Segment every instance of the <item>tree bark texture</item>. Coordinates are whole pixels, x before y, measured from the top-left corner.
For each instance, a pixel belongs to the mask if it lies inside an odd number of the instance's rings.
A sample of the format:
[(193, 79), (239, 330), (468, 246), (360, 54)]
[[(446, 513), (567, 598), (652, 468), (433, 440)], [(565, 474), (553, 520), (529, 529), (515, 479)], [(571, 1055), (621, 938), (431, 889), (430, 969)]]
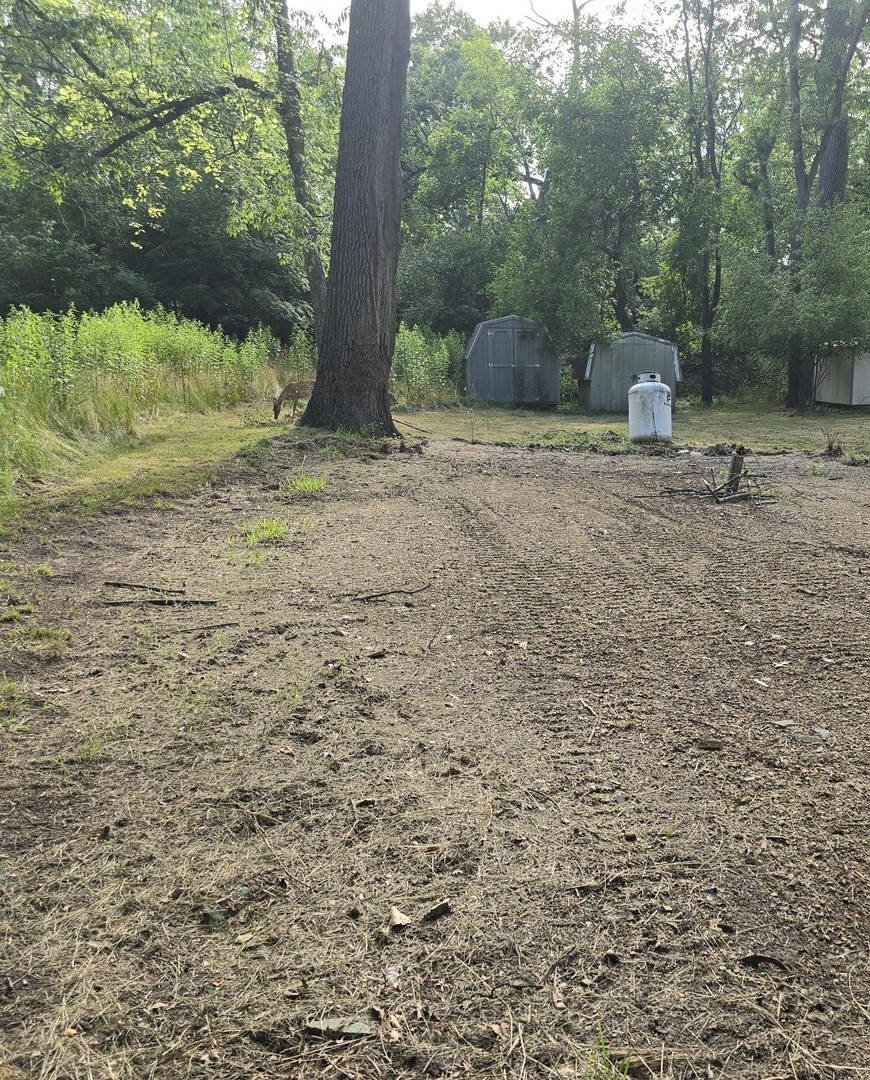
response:
[(316, 388), (299, 423), (306, 426), (395, 435), (387, 396), (396, 329), (396, 272), (400, 243), (402, 114), (410, 47), (409, 0), (352, 0), (340, 131), (326, 313), (322, 338), (318, 345), (319, 358)]
[[(834, 0), (829, 0), (825, 13), (823, 42), (817, 76), (817, 84), (821, 116), (829, 116), (834, 110), (837, 88), (843, 79), (849, 43), (848, 10), (847, 6)], [(821, 152), (819, 167), (819, 201), (822, 206), (830, 206), (845, 199), (848, 164), (849, 136), (848, 116), (834, 114), (830, 132)]]
[[(722, 181), (721, 160), (726, 144), (717, 133), (720, 127), (715, 72), (715, 40), (717, 8), (716, 0), (709, 0), (706, 7), (683, 0), (682, 19), (684, 42), (684, 58), (689, 104), (690, 142), (695, 176), (713, 192), (707, 211), (706, 243), (699, 256), (701, 343), (701, 400), (704, 405), (712, 405), (714, 392), (714, 356), (713, 328), (717, 317), (721, 293), (720, 204)], [(691, 21), (696, 40), (698, 70), (696, 74), (690, 27)]]

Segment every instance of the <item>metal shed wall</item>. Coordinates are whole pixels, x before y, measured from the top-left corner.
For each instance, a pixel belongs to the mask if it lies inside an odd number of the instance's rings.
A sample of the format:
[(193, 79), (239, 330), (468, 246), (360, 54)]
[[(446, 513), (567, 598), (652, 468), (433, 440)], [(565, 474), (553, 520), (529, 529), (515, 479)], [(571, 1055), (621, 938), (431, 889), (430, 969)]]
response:
[(821, 404), (832, 404), (850, 406), (870, 406), (870, 353), (862, 352), (849, 348), (844, 348), (834, 352), (830, 357), (826, 357), (817, 361), (815, 401)]
[(545, 326), (530, 320), (513, 315), (478, 324), (468, 344), (465, 357), (465, 378), (468, 392), (484, 400), (495, 403), (552, 405), (560, 402), (560, 364)]
[(628, 392), (635, 381), (635, 376), (642, 371), (656, 371), (671, 390), (672, 400), (676, 400), (676, 389), (682, 375), (676, 343), (631, 331), (606, 344), (593, 343), (590, 349), (585, 375), (588, 386), (588, 407), (594, 410), (613, 412), (628, 412)]

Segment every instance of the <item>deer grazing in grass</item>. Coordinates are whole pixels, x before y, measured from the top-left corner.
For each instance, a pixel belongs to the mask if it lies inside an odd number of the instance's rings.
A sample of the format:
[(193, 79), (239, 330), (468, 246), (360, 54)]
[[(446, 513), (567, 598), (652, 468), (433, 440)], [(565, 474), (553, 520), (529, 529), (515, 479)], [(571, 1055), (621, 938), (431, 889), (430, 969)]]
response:
[(283, 405), (288, 401), (292, 401), (291, 421), (294, 417), (300, 401), (309, 399), (315, 385), (314, 380), (291, 381), (273, 400), (274, 418), (278, 419)]

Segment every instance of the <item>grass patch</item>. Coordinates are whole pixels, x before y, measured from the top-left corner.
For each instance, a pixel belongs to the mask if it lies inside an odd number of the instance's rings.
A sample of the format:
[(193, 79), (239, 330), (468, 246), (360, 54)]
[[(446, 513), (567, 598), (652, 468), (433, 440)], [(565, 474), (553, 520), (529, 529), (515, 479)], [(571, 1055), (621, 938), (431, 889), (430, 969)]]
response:
[(323, 477), (319, 477), (304, 473), (300, 474), (281, 485), (280, 493), (286, 497), (301, 496), (312, 496), (324, 490), (327, 486), (327, 480)]
[(94, 728), (84, 734), (78, 746), (76, 757), (81, 762), (89, 762), (97, 760), (101, 755), (105, 747), (104, 739), (100, 735)]
[(251, 547), (261, 544), (277, 544), (286, 538), (289, 532), (287, 524), (275, 518), (267, 518), (253, 524), (245, 531), (244, 536), (246, 543)]
[(27, 654), (47, 659), (56, 659), (62, 657), (67, 651), (72, 640), (72, 633), (66, 628), (40, 627), (18, 627), (11, 633), (11, 641), (14, 646)]
[[(192, 494), (213, 482), (220, 469), (244, 454), (263, 452), (281, 433), (266, 419), (265, 408), (244, 406), (205, 415), (174, 414), (142, 424), (141, 433), (121, 444), (110, 445), (94, 440), (80, 439), (81, 456), (73, 463), (49, 472), (38, 494), (0, 499), (0, 532), (13, 537), (47, 509), (72, 509), (88, 515), (119, 505), (133, 505), (162, 500), (165, 504)], [(34, 571), (41, 576), (52, 576), (50, 566)]]
[(5, 724), (14, 720), (18, 709), (23, 700), (21, 696), (18, 684), (14, 681), (8, 678), (4, 671), (0, 676), (0, 720)]
[(19, 621), (23, 615), (32, 614), (34, 609), (32, 603), (26, 602), (14, 602), (9, 604), (4, 608), (0, 610), (0, 624), (9, 623), (15, 623)]

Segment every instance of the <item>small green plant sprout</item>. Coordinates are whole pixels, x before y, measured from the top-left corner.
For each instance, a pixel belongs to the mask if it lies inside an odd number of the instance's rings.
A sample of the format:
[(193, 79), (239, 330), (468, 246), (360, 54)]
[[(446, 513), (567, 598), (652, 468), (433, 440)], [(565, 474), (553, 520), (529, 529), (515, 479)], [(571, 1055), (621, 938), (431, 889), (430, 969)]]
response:
[(5, 726), (14, 721), (15, 715), (22, 700), (18, 685), (15, 681), (8, 678), (4, 671), (0, 676), (0, 722)]
[(629, 1077), (631, 1073), (631, 1059), (620, 1054), (621, 1061), (614, 1060), (614, 1056), (608, 1047), (603, 1030), (599, 1023), (595, 1043), (582, 1074), (582, 1080), (618, 1080)]
[(51, 578), (55, 576), (55, 572), (51, 566), (45, 564), (41, 564), (34, 567), (31, 574), (35, 577)]
[(824, 454), (828, 457), (841, 457), (844, 451), (843, 444), (844, 435), (841, 431), (830, 428), (822, 428), (822, 434), (825, 439), (825, 445)]
[(297, 476), (292, 478), (286, 486), (287, 493), (305, 496), (310, 496), (318, 493), (324, 490), (327, 485), (327, 480), (323, 477), (318, 477), (302, 472)]
[(250, 526), (245, 532), (244, 536), (248, 546), (253, 547), (259, 544), (276, 544), (286, 538), (289, 530), (285, 523), (275, 518), (266, 518)]
[(84, 733), (78, 748), (77, 758), (82, 762), (94, 761), (100, 756), (104, 748), (104, 741), (94, 727)]
[(819, 476), (823, 474), (823, 470), (821, 465), (817, 462), (812, 462), (809, 468), (809, 474), (813, 476)]
[(12, 623), (20, 621), (22, 616), (33, 612), (33, 605), (29, 602), (22, 600), (11, 598), (5, 607), (0, 608), (0, 623)]
[(57, 659), (63, 656), (66, 652), (72, 639), (72, 635), (68, 628), (38, 627), (22, 627), (13, 631), (13, 640), (16, 646), (26, 653), (46, 659)]

